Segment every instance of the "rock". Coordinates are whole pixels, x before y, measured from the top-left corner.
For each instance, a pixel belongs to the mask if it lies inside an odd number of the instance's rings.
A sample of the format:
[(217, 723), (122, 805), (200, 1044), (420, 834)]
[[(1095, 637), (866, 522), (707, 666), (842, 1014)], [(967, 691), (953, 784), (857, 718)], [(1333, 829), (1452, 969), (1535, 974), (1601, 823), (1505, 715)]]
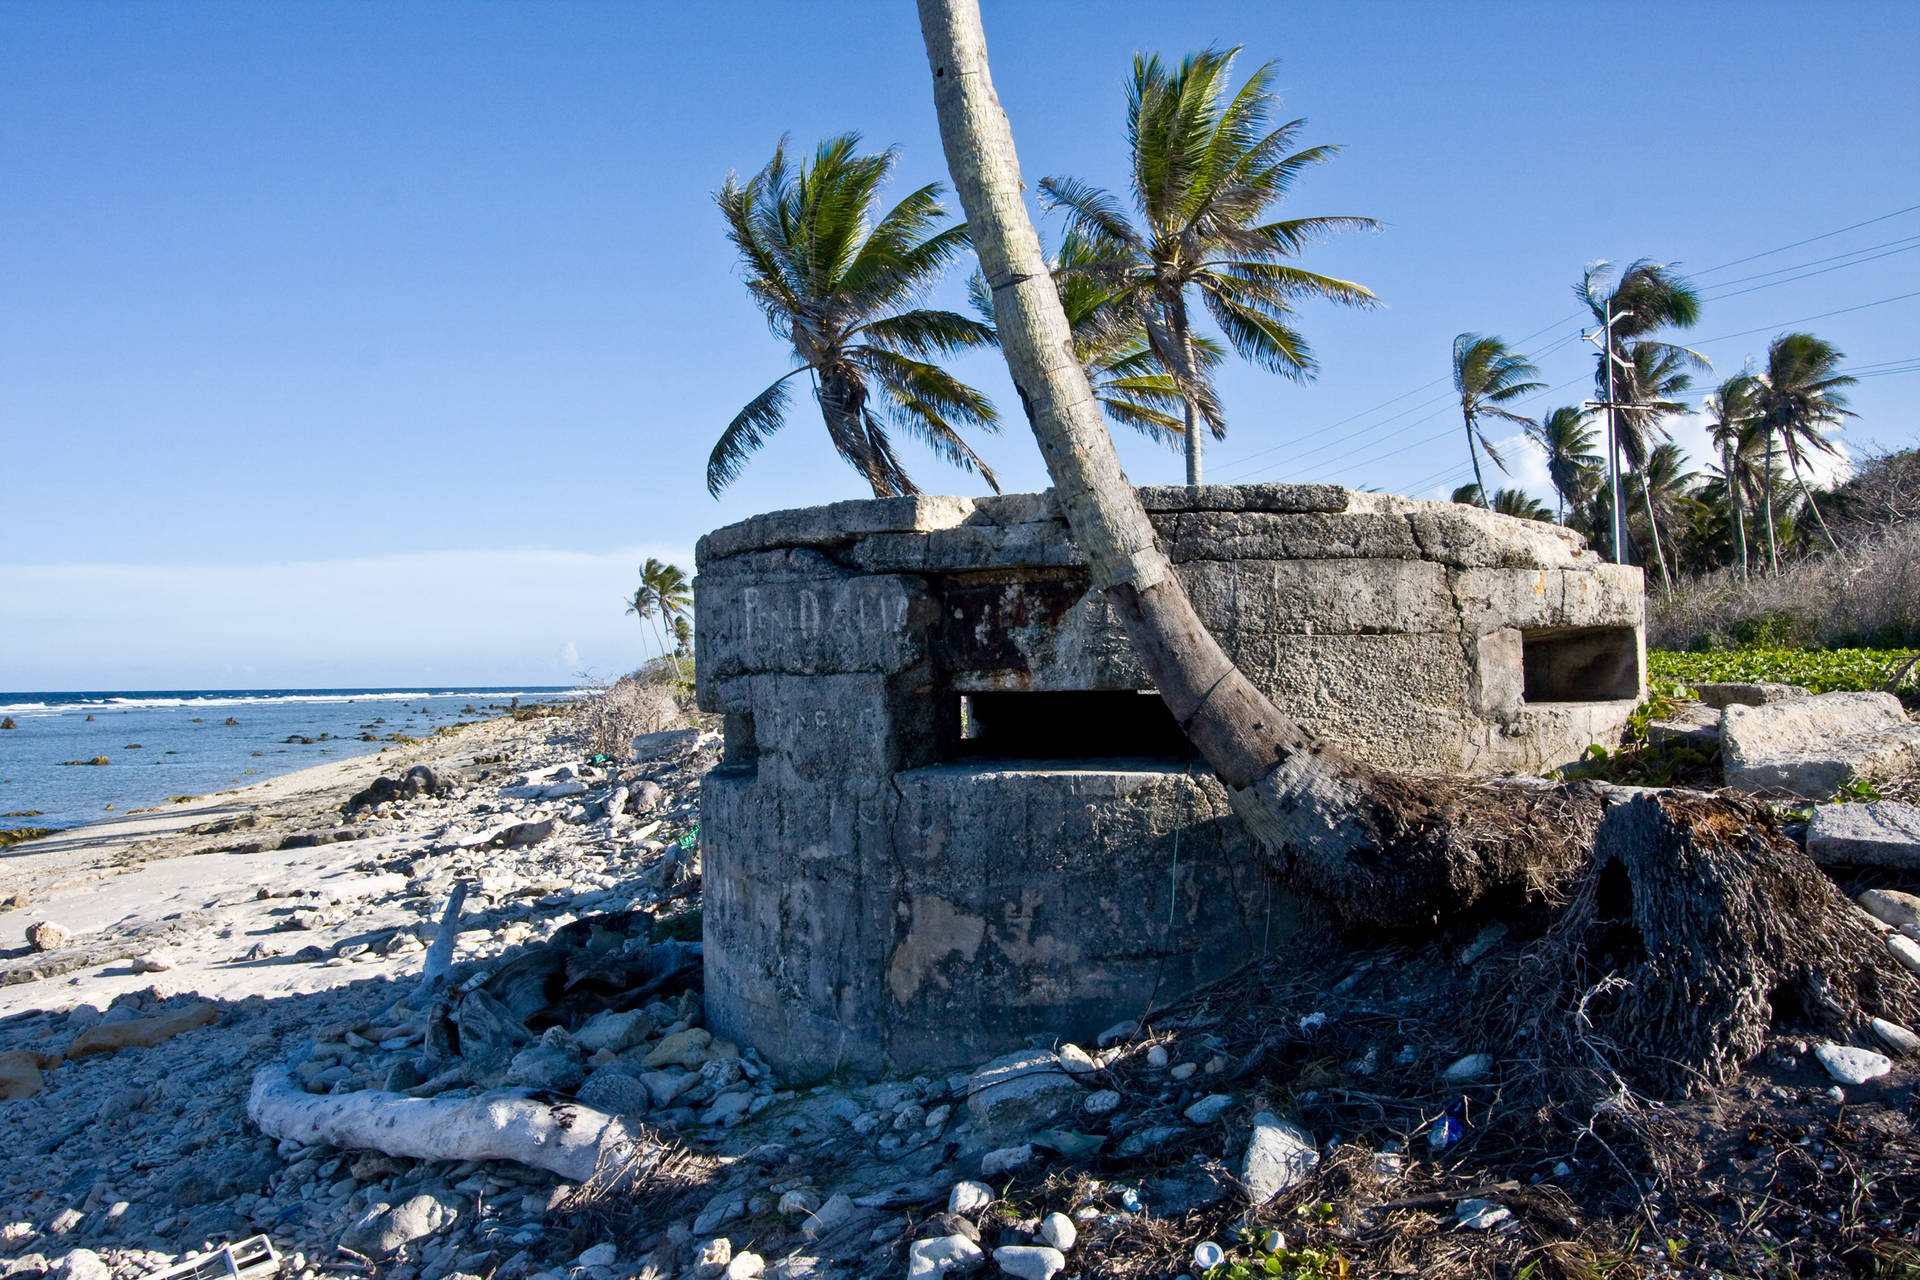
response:
[(1877, 1037), (1892, 1051), (1902, 1056), (1914, 1056), (1920, 1053), (1920, 1035), (1904, 1026), (1876, 1016), (1870, 1024)]
[[(1872, 866), (1904, 870), (1920, 870), (1920, 807), (1889, 801), (1876, 801), (1867, 803), (1822, 805), (1815, 807), (1807, 830), (1806, 849), (1815, 862), (1825, 865), (1838, 864)], [(1914, 923), (1919, 917), (1888, 921), (1896, 925)]]
[(733, 1256), (728, 1264), (725, 1274), (727, 1280), (758, 1280), (766, 1271), (765, 1260), (759, 1255), (752, 1252), (743, 1252)]
[(695, 1073), (675, 1073), (661, 1070), (644, 1072), (637, 1077), (647, 1089), (656, 1108), (665, 1108), (681, 1095), (700, 1084), (702, 1079)]
[(97, 1252), (84, 1248), (76, 1248), (67, 1254), (50, 1273), (50, 1280), (110, 1280), (110, 1268)]
[(633, 1116), (642, 1115), (651, 1109), (652, 1099), (649, 1088), (634, 1076), (614, 1068), (603, 1068), (590, 1073), (575, 1095), (582, 1101), (598, 1109), (612, 1114)]
[(1198, 1064), (1191, 1062), (1183, 1062), (1172, 1067), (1169, 1072), (1169, 1078), (1177, 1082), (1183, 1082), (1191, 1078), (1198, 1070)]
[(1477, 962), (1487, 954), (1506, 937), (1509, 931), (1507, 924), (1497, 921), (1488, 924), (1479, 930), (1474, 938), (1460, 952), (1458, 958), (1460, 965), (1469, 966)]
[(1020, 1280), (1049, 1280), (1066, 1266), (1066, 1259), (1059, 1250), (1045, 1246), (1006, 1246), (994, 1250), (993, 1259), (1003, 1272)]
[(575, 1260), (576, 1265), (583, 1267), (613, 1266), (618, 1260), (618, 1249), (612, 1242), (602, 1242), (591, 1247), (581, 1253)]
[(591, 1017), (575, 1034), (575, 1040), (588, 1054), (605, 1050), (617, 1053), (644, 1042), (654, 1031), (653, 1019), (645, 1011), (636, 1009), (622, 1012), (604, 1011)]
[(1759, 706), (1730, 705), (1723, 714), (1723, 757), (1727, 785), (1750, 791), (1780, 791), (1812, 798), (1826, 798), (1857, 778), (1880, 776), (1913, 764), (1920, 756), (1920, 726), (1908, 720), (1897, 697), (1889, 693), (1830, 693)]
[(1718, 747), (1721, 736), (1721, 711), (1698, 703), (1687, 702), (1680, 704), (1670, 717), (1649, 722), (1646, 728), (1648, 745), (1659, 747), (1670, 743), (1709, 753)]
[(971, 1215), (990, 1205), (996, 1197), (991, 1187), (979, 1181), (968, 1180), (955, 1183), (950, 1192), (947, 1208), (948, 1213), (959, 1215)]
[(1138, 1023), (1134, 1021), (1123, 1021), (1108, 1028), (1096, 1037), (1096, 1047), (1107, 1048), (1119, 1042), (1132, 1038), (1138, 1031)]
[(1815, 1046), (1814, 1053), (1829, 1075), (1841, 1085), (1860, 1085), (1892, 1071), (1892, 1062), (1887, 1056), (1872, 1051), (1830, 1043)]
[(507, 1069), (504, 1082), (508, 1085), (570, 1093), (582, 1085), (587, 1075), (585, 1064), (577, 1054), (543, 1041), (519, 1052), (512, 1059)]
[(812, 1215), (821, 1206), (816, 1192), (803, 1188), (796, 1188), (784, 1192), (777, 1203), (777, 1212), (784, 1216)]
[(152, 1047), (191, 1029), (217, 1022), (220, 1016), (219, 1007), (210, 1001), (199, 1001), (177, 1010), (145, 1018), (137, 1017), (103, 1023), (85, 1030), (69, 1044), (65, 1055), (70, 1059), (135, 1047)]
[(706, 1029), (695, 1027), (664, 1037), (642, 1061), (643, 1067), (651, 1069), (669, 1066), (680, 1066), (692, 1069), (701, 1066), (709, 1057), (708, 1048), (712, 1042), (711, 1034)]
[(46, 952), (58, 949), (66, 945), (72, 938), (72, 931), (57, 923), (50, 920), (33, 923), (26, 931), (27, 940), (36, 952)]
[(1886, 942), (1887, 948), (1897, 961), (1916, 976), (1920, 976), (1920, 943), (1900, 934), (1887, 935)]
[(694, 1273), (698, 1280), (717, 1280), (724, 1275), (732, 1259), (732, 1247), (729, 1239), (722, 1237), (709, 1240), (701, 1246), (695, 1261)]
[(1022, 1168), (1031, 1163), (1036, 1155), (1031, 1143), (992, 1150), (981, 1157), (981, 1172), (984, 1177), (990, 1178)]
[(1055, 1054), (1042, 1050), (1031, 1050), (1005, 1055), (984, 1065), (969, 1078), (967, 1108), (977, 1130), (988, 1139), (1022, 1136), (1044, 1126), (1071, 1110), (1084, 1091), (1062, 1068)]
[(847, 1223), (854, 1217), (858, 1210), (851, 1197), (844, 1193), (835, 1193), (807, 1221), (802, 1227), (803, 1233), (812, 1239), (817, 1239)]
[(1126, 1158), (1136, 1157), (1152, 1151), (1185, 1131), (1184, 1126), (1159, 1125), (1146, 1128), (1129, 1135), (1119, 1144), (1116, 1154)]
[(1037, 1236), (1045, 1245), (1064, 1253), (1071, 1251), (1077, 1241), (1077, 1228), (1071, 1219), (1059, 1212), (1050, 1212), (1041, 1222)]
[(552, 835), (558, 823), (557, 819), (549, 818), (541, 821), (521, 823), (510, 826), (497, 837), (498, 842), (509, 847), (523, 846), (543, 841)]
[(1120, 1105), (1121, 1095), (1115, 1090), (1101, 1090), (1088, 1095), (1083, 1104), (1083, 1110), (1089, 1115), (1097, 1116), (1110, 1113)]
[(1452, 1063), (1442, 1072), (1443, 1079), (1455, 1083), (1468, 1083), (1482, 1079), (1491, 1073), (1494, 1063), (1492, 1056), (1485, 1053), (1475, 1053), (1463, 1056)]
[(755, 1096), (749, 1091), (742, 1090), (725, 1093), (716, 1097), (700, 1118), (700, 1123), (706, 1125), (728, 1125), (737, 1123), (748, 1115)]
[(1199, 1125), (1208, 1125), (1213, 1123), (1229, 1108), (1234, 1104), (1234, 1096), (1226, 1094), (1213, 1094), (1202, 1098), (1190, 1105), (1183, 1113), (1190, 1122)]
[(1170, 1060), (1170, 1054), (1164, 1045), (1153, 1045), (1148, 1049), (1145, 1059), (1147, 1067), (1158, 1069), (1166, 1068)]
[(1098, 1067), (1089, 1054), (1078, 1046), (1070, 1043), (1061, 1046), (1057, 1053), (1061, 1066), (1071, 1075), (1085, 1075), (1097, 1071)]
[(1857, 900), (1858, 904), (1871, 915), (1882, 922), (1895, 928), (1920, 923), (1920, 896), (1895, 890), (1873, 889), (1862, 893)]
[(1813, 696), (1809, 689), (1789, 684), (1769, 682), (1710, 682), (1693, 686), (1700, 701), (1709, 707), (1720, 709), (1735, 705), (1758, 706)]
[(908, 1250), (908, 1280), (928, 1280), (951, 1271), (967, 1272), (976, 1269), (984, 1260), (984, 1253), (973, 1240), (964, 1234), (955, 1233), (946, 1236), (915, 1241)]
[(641, 735), (634, 737), (629, 759), (634, 762), (644, 762), (680, 755), (694, 749), (698, 742), (700, 732), (696, 727)]
[(41, 1055), (28, 1050), (13, 1050), (0, 1054), (0, 1102), (36, 1096), (44, 1088), (43, 1061)]
[(692, 1231), (697, 1235), (708, 1235), (722, 1225), (744, 1215), (747, 1209), (743, 1197), (723, 1193), (714, 1198), (692, 1223)]
[(381, 1201), (368, 1209), (342, 1235), (340, 1245), (370, 1258), (385, 1261), (407, 1245), (438, 1233), (456, 1220), (459, 1213), (428, 1194), (419, 1194), (395, 1207)]
[(175, 966), (173, 960), (164, 953), (157, 951), (149, 951), (134, 957), (130, 962), (131, 971), (136, 974), (145, 974), (169, 971)]
[(630, 789), (627, 804), (628, 808), (637, 814), (643, 815), (652, 812), (664, 803), (665, 793), (658, 783), (648, 780), (637, 783)]
[(1241, 1179), (1251, 1204), (1261, 1206), (1305, 1180), (1317, 1166), (1319, 1155), (1312, 1136), (1299, 1126), (1268, 1113), (1255, 1116), (1252, 1134), (1242, 1168)]

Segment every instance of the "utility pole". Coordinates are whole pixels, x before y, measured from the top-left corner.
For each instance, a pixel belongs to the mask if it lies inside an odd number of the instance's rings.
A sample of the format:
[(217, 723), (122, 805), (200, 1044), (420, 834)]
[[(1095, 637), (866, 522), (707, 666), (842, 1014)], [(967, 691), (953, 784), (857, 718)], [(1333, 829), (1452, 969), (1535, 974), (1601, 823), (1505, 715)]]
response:
[(1602, 328), (1592, 332), (1582, 332), (1580, 337), (1599, 346), (1605, 358), (1606, 376), (1606, 399), (1602, 402), (1586, 402), (1589, 408), (1605, 408), (1607, 416), (1607, 437), (1610, 520), (1609, 537), (1614, 563), (1626, 563), (1624, 530), (1625, 526), (1621, 488), (1619, 443), (1615, 412), (1624, 405), (1618, 404), (1615, 390), (1614, 363), (1617, 358), (1611, 346), (1611, 327), (1615, 318), (1609, 298)]

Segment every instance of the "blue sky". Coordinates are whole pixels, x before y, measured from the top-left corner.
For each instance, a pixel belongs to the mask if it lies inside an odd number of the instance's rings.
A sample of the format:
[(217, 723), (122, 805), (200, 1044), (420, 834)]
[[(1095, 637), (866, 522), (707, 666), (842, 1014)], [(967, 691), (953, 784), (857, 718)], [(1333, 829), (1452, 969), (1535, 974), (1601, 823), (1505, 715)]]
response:
[[(760, 510), (861, 496), (864, 484), (830, 453), (809, 400), (720, 502), (703, 490), (705, 453), (737, 408), (790, 365), (743, 291), (710, 198), (728, 169), (755, 170), (783, 132), (803, 146), (848, 128), (901, 151), (896, 193), (945, 176), (912, 4), (102, 4), (17, 1), (0, 7), (0, 688), (64, 688), (564, 681), (581, 668), (614, 673), (640, 658), (640, 632), (618, 605), (645, 554), (690, 562), (699, 533)], [(1121, 181), (1123, 81), (1133, 52), (1242, 43), (1248, 64), (1277, 58), (1285, 112), (1345, 152), (1299, 185), (1292, 212), (1370, 214), (1385, 226), (1314, 250), (1308, 265), (1367, 283), (1386, 305), (1365, 314), (1308, 304), (1300, 320), (1322, 363), (1318, 381), (1301, 387), (1240, 365), (1222, 379), (1231, 435), (1210, 450), (1210, 479), (1324, 479), (1434, 497), (1464, 479), (1466, 457), (1442, 379), (1455, 332), (1494, 332), (1537, 352), (1552, 393), (1530, 409), (1580, 399), (1589, 367), (1568, 287), (1590, 259), (1656, 257), (1699, 272), (1709, 300), (1695, 337), (1726, 373), (1792, 321), (1920, 291), (1919, 5), (1868, 5), (1110, 4), (988, 3), (988, 40), (1026, 173)], [(1920, 295), (1806, 322), (1864, 367), (1920, 356)], [(1044, 472), (995, 355), (959, 363), (1013, 418), (981, 447), (1010, 490), (1043, 487)], [(1912, 373), (1863, 380), (1849, 447), (1903, 447), (1920, 435)], [(1139, 482), (1177, 479), (1175, 455), (1122, 438), (1128, 472)], [(929, 491), (969, 491), (975, 482), (910, 449), (910, 469)]]

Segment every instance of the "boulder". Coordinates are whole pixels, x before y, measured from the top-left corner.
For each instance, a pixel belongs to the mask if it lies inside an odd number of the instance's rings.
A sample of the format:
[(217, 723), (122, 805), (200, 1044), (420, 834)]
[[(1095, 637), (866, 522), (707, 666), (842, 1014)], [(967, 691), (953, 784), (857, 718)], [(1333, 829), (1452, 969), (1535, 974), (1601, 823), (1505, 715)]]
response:
[(967, 1084), (967, 1108), (977, 1130), (988, 1140), (1026, 1135), (1070, 1112), (1085, 1091), (1067, 1073), (1054, 1053), (1043, 1050), (1026, 1050), (996, 1058), (973, 1073)]
[(617, 1053), (644, 1042), (653, 1032), (653, 1021), (645, 1011), (636, 1009), (627, 1011), (604, 1011), (591, 1017), (575, 1034), (575, 1039), (582, 1049), (590, 1053), (606, 1050)]
[(1756, 792), (1776, 791), (1815, 798), (1829, 796), (1854, 780), (1900, 772), (1920, 761), (1920, 726), (1908, 720), (1898, 698), (1889, 693), (1831, 693), (1756, 706), (1730, 705), (1723, 712), (1723, 758), (1728, 786)]
[(1859, 906), (1876, 919), (1895, 929), (1920, 922), (1920, 896), (1895, 890), (1873, 889), (1862, 893), (1857, 900)]
[[(1806, 849), (1816, 863), (1873, 866), (1905, 870), (1920, 870), (1920, 807), (1890, 801), (1816, 806), (1808, 826)], [(1896, 925), (1915, 922), (1911, 919), (1888, 922)]]
[(383, 1202), (374, 1204), (346, 1230), (339, 1241), (342, 1246), (371, 1259), (387, 1260), (407, 1245), (435, 1234), (457, 1219), (458, 1213), (431, 1195), (420, 1193), (396, 1207)]
[(942, 1237), (918, 1240), (908, 1249), (908, 1280), (931, 1280), (950, 1271), (972, 1271), (984, 1261), (984, 1254), (977, 1244), (965, 1235), (958, 1233)]
[(1263, 1205), (1306, 1179), (1318, 1164), (1319, 1154), (1311, 1134), (1292, 1122), (1283, 1120), (1270, 1113), (1262, 1113), (1255, 1117), (1253, 1130), (1242, 1168), (1241, 1179), (1251, 1204)]
[(1722, 709), (1733, 705), (1760, 706), (1813, 696), (1810, 689), (1789, 684), (1770, 682), (1709, 682), (1694, 686), (1696, 697), (1709, 708)]
[(521, 1051), (512, 1058), (505, 1077), (505, 1084), (569, 1093), (583, 1084), (587, 1075), (585, 1066), (578, 1055), (560, 1046), (542, 1042)]
[(629, 759), (635, 762), (643, 762), (681, 755), (693, 749), (698, 743), (699, 731), (696, 727), (641, 735), (634, 738)]
[(1066, 1266), (1066, 1258), (1059, 1250), (1045, 1246), (1007, 1246), (994, 1250), (993, 1259), (1003, 1272), (1020, 1280), (1049, 1280)]

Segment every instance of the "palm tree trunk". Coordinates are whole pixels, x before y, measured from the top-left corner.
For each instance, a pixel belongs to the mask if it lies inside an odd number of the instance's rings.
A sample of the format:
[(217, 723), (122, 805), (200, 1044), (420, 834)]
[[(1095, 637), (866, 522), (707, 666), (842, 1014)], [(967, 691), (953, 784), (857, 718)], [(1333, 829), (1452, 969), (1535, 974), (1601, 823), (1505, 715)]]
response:
[(1320, 896), (1350, 920), (1406, 924), (1457, 911), (1488, 887), (1513, 884), (1538, 871), (1546, 842), (1566, 835), (1537, 811), (1539, 789), (1478, 788), (1469, 807), (1458, 786), (1445, 780), (1403, 779), (1360, 764), (1286, 716), (1235, 666), (1198, 618), (1119, 462), (1084, 369), (1074, 356), (1068, 324), (1026, 208), (1011, 129), (992, 85), (977, 0), (917, 0), (945, 153), (991, 296), (1004, 357), (1095, 589), (1105, 594), (1162, 700), (1227, 790), (1231, 804), (1269, 859), (1294, 887)]
[(1735, 471), (1734, 453), (1730, 446), (1723, 449), (1723, 476), (1727, 483), (1737, 549), (1737, 561), (1740, 580), (1747, 581), (1749, 574), (1747, 541), (1740, 480)]
[(1649, 522), (1651, 541), (1666, 593), (1670, 595), (1673, 590), (1673, 581), (1665, 558), (1657, 521), (1651, 500), (1650, 487), (1643, 475), (1642, 479), (1643, 503)]
[(1475, 446), (1474, 422), (1469, 416), (1466, 420), (1466, 429), (1471, 463), (1481, 504), (1484, 509), (1491, 510), (1490, 497), (1486, 489)]
[(1837, 554), (1839, 550), (1838, 546), (1814, 500), (1808, 487), (1799, 470), (1794, 452), (1790, 449), (1788, 453), (1790, 466), (1796, 482), (1802, 493), (1803, 498), (1815, 516), (1816, 520), (1832, 551)]
[(1766, 469), (1764, 490), (1765, 512), (1770, 574), (1778, 574), (1778, 566), (1776, 522), (1773, 498), (1773, 448), (1771, 434), (1769, 431), (1764, 465)]

